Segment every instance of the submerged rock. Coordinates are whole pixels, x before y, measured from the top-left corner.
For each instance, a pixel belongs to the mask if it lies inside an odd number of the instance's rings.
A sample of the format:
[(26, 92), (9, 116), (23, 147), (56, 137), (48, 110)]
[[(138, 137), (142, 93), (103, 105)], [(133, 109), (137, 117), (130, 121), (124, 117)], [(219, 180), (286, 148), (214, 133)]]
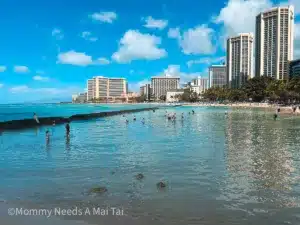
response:
[(162, 182), (158, 182), (156, 185), (158, 189), (162, 189), (166, 188), (167, 184), (166, 186), (166, 183), (161, 181)]
[(96, 193), (101, 194), (107, 192), (107, 188), (105, 187), (94, 187), (96, 188), (91, 188), (89, 192), (90, 193)]
[(135, 176), (137, 180), (142, 180), (144, 177), (145, 176), (141, 173), (140, 173)]

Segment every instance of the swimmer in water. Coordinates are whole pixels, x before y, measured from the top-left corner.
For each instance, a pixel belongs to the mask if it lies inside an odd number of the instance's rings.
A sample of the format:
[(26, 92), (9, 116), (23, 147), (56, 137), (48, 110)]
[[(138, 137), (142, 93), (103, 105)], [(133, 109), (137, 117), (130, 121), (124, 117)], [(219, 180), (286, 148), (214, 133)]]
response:
[(142, 119), (142, 124), (145, 124), (145, 118)]
[(129, 122), (127, 118), (126, 120), (126, 124), (130, 123)]
[(50, 139), (50, 133), (48, 129), (46, 132), (46, 142), (49, 143)]
[(195, 113), (193, 109), (192, 112), (193, 115)]
[(184, 116), (184, 113), (182, 113), (181, 117), (183, 120)]
[(273, 117), (275, 121), (276, 119), (277, 121), (278, 114), (276, 112)]
[(134, 115), (133, 121), (136, 121), (136, 117)]

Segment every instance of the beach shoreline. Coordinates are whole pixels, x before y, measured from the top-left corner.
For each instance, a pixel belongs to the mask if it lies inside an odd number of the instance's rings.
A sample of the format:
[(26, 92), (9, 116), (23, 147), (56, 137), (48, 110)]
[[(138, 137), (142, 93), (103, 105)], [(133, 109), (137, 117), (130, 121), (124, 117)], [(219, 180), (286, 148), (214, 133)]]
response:
[(293, 113), (293, 111), (292, 106), (281, 106), (277, 104), (261, 103), (233, 103), (229, 104), (215, 103), (200, 103), (202, 104), (197, 103), (193, 104), (194, 103), (189, 103), (187, 104), (182, 104), (182, 106), (187, 107), (219, 107), (238, 108), (242, 108), (247, 109), (247, 108), (251, 109), (255, 108), (264, 109), (268, 111), (276, 112), (276, 109), (280, 108), (280, 113), (283, 114), (300, 115), (300, 111), (298, 106), (297, 109), (295, 113)]

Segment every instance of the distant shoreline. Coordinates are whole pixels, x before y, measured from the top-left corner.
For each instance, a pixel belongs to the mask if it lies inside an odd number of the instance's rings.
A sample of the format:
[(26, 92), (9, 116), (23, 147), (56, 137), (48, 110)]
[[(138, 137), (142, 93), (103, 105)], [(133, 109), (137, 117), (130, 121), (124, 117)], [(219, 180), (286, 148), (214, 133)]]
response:
[[(281, 110), (280, 113), (285, 114), (293, 114), (293, 111), (292, 106), (281, 106), (276, 104), (262, 103), (233, 103), (229, 104), (215, 103), (210, 103), (212, 104), (206, 103), (200, 103), (202, 104), (196, 103), (190, 103), (186, 104), (182, 104), (182, 106), (197, 107), (219, 107), (238, 108), (258, 108), (265, 109), (269, 111), (275, 110), (278, 108), (282, 109)], [(300, 115), (299, 105), (297, 108), (295, 115)]]

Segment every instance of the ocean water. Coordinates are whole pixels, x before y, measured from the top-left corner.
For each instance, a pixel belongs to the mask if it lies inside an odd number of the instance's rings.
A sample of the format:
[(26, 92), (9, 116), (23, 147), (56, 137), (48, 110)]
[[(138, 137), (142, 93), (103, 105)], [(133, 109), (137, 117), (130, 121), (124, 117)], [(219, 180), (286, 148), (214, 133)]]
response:
[(40, 117), (57, 117), (55, 116), (68, 117), (77, 114), (95, 113), (100, 112), (115, 111), (129, 109), (133, 109), (151, 107), (156, 106), (152, 104), (0, 104), (0, 122), (5, 121), (13, 120), (28, 119), (33, 118), (33, 113), (35, 113)]
[[(179, 107), (166, 110), (170, 113), (177, 113), (176, 122), (168, 121), (165, 116), (165, 109), (160, 109), (155, 112), (149, 111), (126, 115), (130, 122), (126, 124), (122, 115), (82, 122), (78, 121), (71, 123), (71, 134), (69, 139), (65, 137), (64, 126), (47, 127), (11, 132), (4, 132), (0, 137), (0, 199), (4, 199), (14, 205), (38, 208), (105, 207), (122, 207), (126, 216), (121, 217), (107, 216), (67, 216), (62, 219), (83, 220), (91, 224), (143, 224), (147, 225), (160, 224), (180, 225), (185, 224), (221, 224), (228, 225), (237, 224), (241, 225), (258, 224), (300, 224), (299, 204), (300, 200), (300, 119), (291, 115), (281, 116), (278, 121), (274, 121), (271, 113), (258, 110), (233, 109), (209, 107)], [(109, 190), (101, 195), (89, 195), (88, 189), (103, 185)], [(156, 183), (160, 181), (164, 181), (168, 184), (165, 190), (157, 190)], [(45, 129), (50, 129), (51, 137), (49, 144), (45, 141)], [(145, 177), (142, 181), (134, 179), (137, 173), (143, 173)], [(189, 114), (193, 108), (195, 115)], [(145, 117), (145, 125), (140, 121)], [(135, 115), (138, 121), (132, 120)], [(180, 119), (183, 112), (184, 118)]]

